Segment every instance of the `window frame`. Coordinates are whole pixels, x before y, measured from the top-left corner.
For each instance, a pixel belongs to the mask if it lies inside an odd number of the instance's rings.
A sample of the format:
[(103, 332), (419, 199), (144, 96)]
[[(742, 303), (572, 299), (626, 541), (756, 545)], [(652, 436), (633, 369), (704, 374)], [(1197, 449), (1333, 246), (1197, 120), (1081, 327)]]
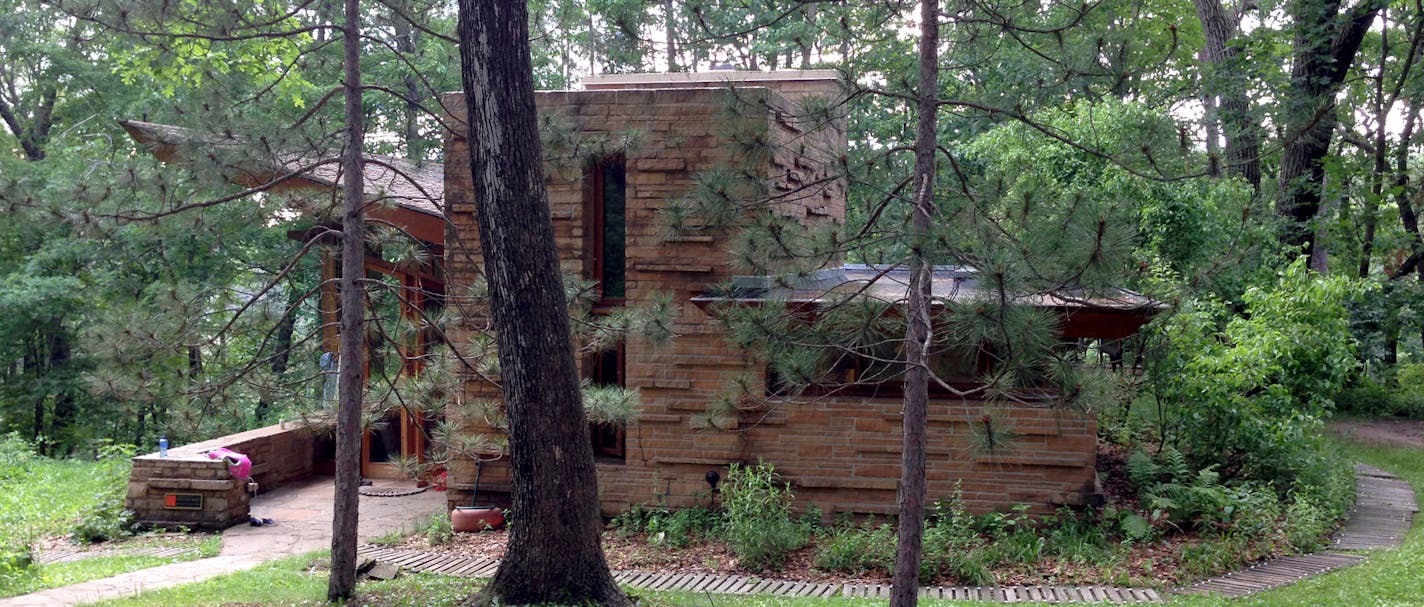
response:
[[(626, 299), (628, 271), (627, 256), (627, 165), (626, 156), (621, 152), (589, 160), (585, 167), (583, 185), (584, 268), (585, 278), (596, 282), (599, 295), (594, 307), (604, 309), (622, 305)], [(608, 239), (607, 174), (611, 169), (620, 172), (623, 182), (621, 239), (623, 243), (622, 263), (618, 270), (621, 293), (610, 297), (604, 290), (605, 277), (608, 272), (606, 250)]]

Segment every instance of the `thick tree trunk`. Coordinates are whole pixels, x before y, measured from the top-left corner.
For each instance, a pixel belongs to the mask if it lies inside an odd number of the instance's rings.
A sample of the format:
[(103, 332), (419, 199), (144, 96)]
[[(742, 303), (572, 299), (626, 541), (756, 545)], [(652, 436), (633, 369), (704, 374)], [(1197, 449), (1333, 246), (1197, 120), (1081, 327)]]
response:
[(360, 281), (364, 274), (364, 244), (363, 115), (360, 64), (360, 0), (345, 0), (343, 32), (346, 146), (342, 156), (343, 197), (342, 246), (340, 289), (341, 309), (340, 361), (336, 440), (336, 470), (328, 600), (333, 602), (350, 599), (355, 589), (360, 471), (360, 438), (363, 385), (364, 287)]
[(501, 383), (509, 424), (509, 452), (513, 475), (512, 500), (514, 511), (506, 553), (498, 571), (479, 597), (480, 602), (506, 604), (536, 603), (626, 605), (631, 603), (612, 579), (599, 541), (601, 526), (593, 453), (582, 403), (553, 227), (546, 195), (534, 100), (525, 3), (494, 0), (460, 0), (458, 25), (477, 221), (502, 374)]
[(1289, 6), (1295, 25), (1290, 82), (1286, 99), (1285, 134), (1279, 177), (1281, 193), (1276, 210), (1287, 220), (1281, 238), (1285, 244), (1300, 247), (1307, 256), (1314, 254), (1314, 231), (1310, 224), (1320, 210), (1324, 172), (1323, 160), (1328, 153), (1338, 120), (1335, 100), (1367, 31), (1384, 4), (1383, 0), (1368, 0), (1357, 6), (1347, 15), (1340, 15), (1341, 0), (1294, 0)]
[(934, 201), (937, 128), (939, 12), (937, 0), (921, 0), (919, 53), (918, 114), (915, 145), (914, 196), (911, 229), (910, 280), (906, 313), (907, 327), (904, 343), (906, 368), (903, 400), (901, 476), (898, 493), (898, 536), (891, 599), (891, 607), (912, 607), (917, 604), (926, 498), (926, 447), (928, 392), (928, 346), (931, 334), (930, 305), (932, 268), (924, 247), (928, 245)]
[(1197, 14), (1202, 25), (1205, 42), (1201, 55), (1204, 65), (1203, 89), (1206, 94), (1218, 98), (1220, 103), (1204, 117), (1209, 121), (1220, 120), (1225, 136), (1225, 174), (1239, 177), (1250, 183), (1254, 191), (1259, 192), (1261, 183), (1260, 154), (1260, 126), (1252, 113), (1252, 107), (1246, 96), (1243, 82), (1227, 82), (1232, 62), (1239, 53), (1237, 47), (1230, 44), (1236, 33), (1235, 19), (1229, 17), (1219, 0), (1194, 0)]

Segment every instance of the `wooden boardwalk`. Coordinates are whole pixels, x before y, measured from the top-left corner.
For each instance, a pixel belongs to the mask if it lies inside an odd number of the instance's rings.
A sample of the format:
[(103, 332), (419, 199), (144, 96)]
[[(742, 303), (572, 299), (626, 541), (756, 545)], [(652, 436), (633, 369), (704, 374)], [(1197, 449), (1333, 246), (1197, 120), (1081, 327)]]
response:
[[(1330, 550), (1314, 554), (1277, 558), (1176, 590), (1180, 594), (1218, 594), (1235, 598), (1267, 590), (1358, 563), (1366, 557), (1337, 551), (1399, 547), (1418, 509), (1413, 491), (1407, 483), (1377, 468), (1361, 465), (1356, 467), (1357, 503), (1343, 529), (1333, 538)], [(701, 593), (811, 597), (854, 597), (889, 598), (889, 584), (831, 583), (772, 579), (745, 575), (619, 571), (613, 574), (620, 584), (648, 590), (675, 590)], [(1153, 589), (1094, 586), (1018, 586), (994, 587), (934, 586), (921, 588), (921, 597), (996, 602), (1094, 603), (1159, 603), (1164, 599)], [(436, 552), (402, 550), (368, 545), (359, 548), (359, 556), (389, 563), (406, 570), (465, 577), (487, 577), (493, 575), (499, 564), (497, 559)]]
[[(648, 590), (672, 590), (719, 594), (812, 597), (856, 597), (889, 598), (889, 584), (830, 583), (772, 579), (746, 575), (617, 571), (613, 575), (620, 584)], [(973, 587), (934, 586), (920, 588), (921, 597), (1004, 602), (1091, 603), (1154, 603), (1162, 600), (1155, 590), (1099, 586), (1041, 586)], [(367, 545), (358, 549), (358, 556), (392, 564), (406, 570), (465, 577), (487, 577), (492, 575), (500, 563), (495, 559), (435, 552), (403, 550)]]
[(1178, 590), (1180, 594), (1218, 594), (1233, 598), (1242, 597), (1359, 563), (1366, 556), (1336, 551), (1396, 548), (1401, 545), (1418, 509), (1413, 491), (1408, 483), (1389, 473), (1374, 467), (1358, 464), (1356, 468), (1357, 491), (1356, 504), (1344, 526), (1332, 539), (1330, 550), (1308, 555), (1284, 557), (1261, 562), (1245, 569), (1202, 581)]
[(126, 549), (85, 550), (67, 549), (42, 553), (35, 560), (40, 564), (46, 564), (76, 561), (99, 557), (134, 556), (167, 558), (200, 554), (200, 550), (194, 547), (186, 546), (175, 547), (153, 546), (149, 547)]

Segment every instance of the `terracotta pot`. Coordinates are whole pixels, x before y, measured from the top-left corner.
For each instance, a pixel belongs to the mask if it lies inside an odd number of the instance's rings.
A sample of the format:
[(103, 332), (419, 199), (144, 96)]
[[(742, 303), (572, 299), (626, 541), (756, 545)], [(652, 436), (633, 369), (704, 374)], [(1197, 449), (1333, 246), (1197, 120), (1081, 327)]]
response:
[(475, 506), (471, 507), (457, 507), (451, 511), (451, 519), (452, 527), (455, 532), (475, 532), (500, 528), (504, 522), (504, 516), (501, 509), (493, 506)]

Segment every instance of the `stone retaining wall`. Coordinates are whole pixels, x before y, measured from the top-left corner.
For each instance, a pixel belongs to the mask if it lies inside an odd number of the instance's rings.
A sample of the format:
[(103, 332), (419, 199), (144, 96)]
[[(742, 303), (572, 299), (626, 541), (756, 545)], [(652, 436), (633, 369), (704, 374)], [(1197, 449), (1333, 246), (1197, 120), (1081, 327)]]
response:
[(208, 458), (206, 452), (222, 447), (248, 455), (253, 463), (253, 479), (259, 492), (265, 492), (311, 475), (313, 467), (311, 432), (294, 425), (275, 425), (195, 443), (170, 448), (168, 457), (164, 458), (155, 453), (134, 457), (125, 506), (134, 511), (139, 524), (158, 527), (184, 526), (201, 529), (219, 530), (248, 520), (251, 496), (246, 484), (233, 477), (224, 462)]

